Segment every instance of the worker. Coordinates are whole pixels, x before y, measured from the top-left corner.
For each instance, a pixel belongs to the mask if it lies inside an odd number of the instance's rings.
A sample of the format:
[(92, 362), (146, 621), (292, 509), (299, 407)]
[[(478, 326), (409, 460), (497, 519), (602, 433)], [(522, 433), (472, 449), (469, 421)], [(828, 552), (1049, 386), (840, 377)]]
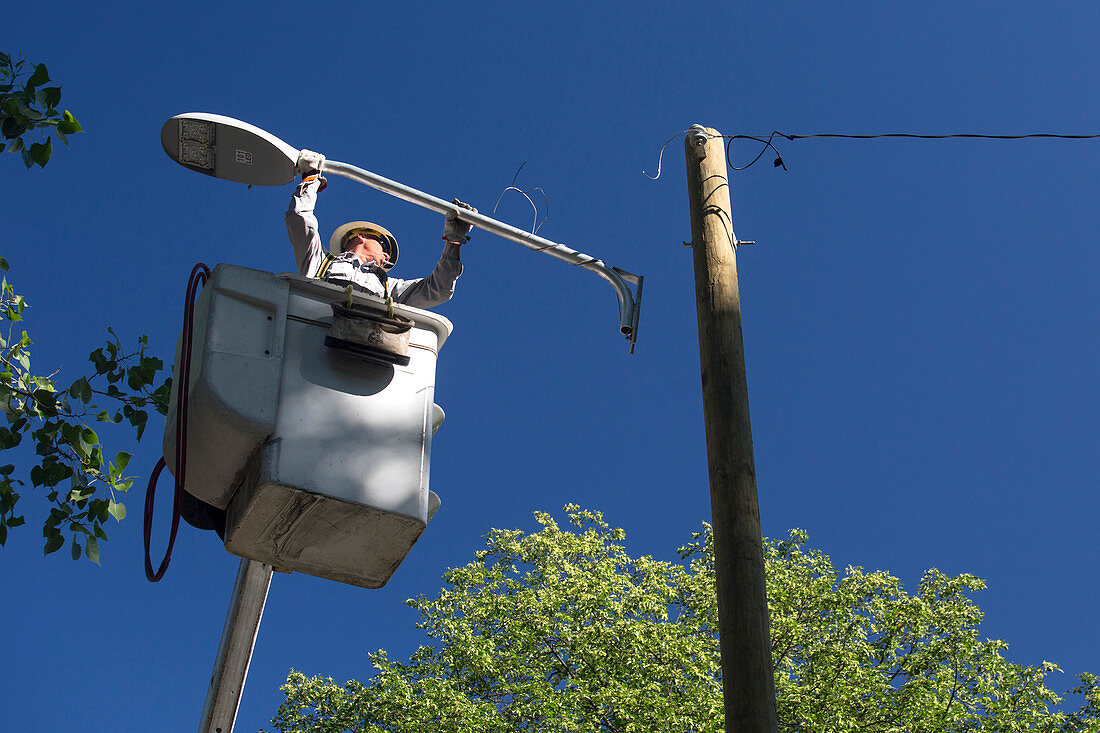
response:
[[(455, 282), (461, 273), (460, 246), (469, 240), (470, 224), (459, 219), (455, 211), (447, 212), (443, 233), (444, 245), (442, 254), (432, 273), (426, 278), (404, 280), (388, 276), (388, 272), (397, 262), (399, 251), (395, 237), (385, 227), (366, 221), (349, 222), (336, 229), (329, 242), (329, 255), (323, 251), (314, 210), (317, 194), (327, 186), (326, 179), (320, 175), (325, 156), (308, 150), (302, 150), (296, 164), (303, 178), (296, 188), (285, 216), (286, 226), (300, 274), (343, 285), (350, 285), (369, 294), (418, 308), (430, 308), (448, 301), (453, 295)], [(476, 212), (473, 207), (454, 199), (454, 206)]]

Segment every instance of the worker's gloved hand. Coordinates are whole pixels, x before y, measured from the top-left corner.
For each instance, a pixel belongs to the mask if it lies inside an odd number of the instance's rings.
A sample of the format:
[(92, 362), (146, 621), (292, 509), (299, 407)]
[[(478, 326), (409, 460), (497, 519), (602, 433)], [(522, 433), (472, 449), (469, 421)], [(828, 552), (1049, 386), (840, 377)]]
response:
[[(469, 241), (469, 233), (472, 229), (472, 225), (462, 220), (458, 219), (456, 212), (452, 211), (446, 214), (443, 235), (445, 240), (459, 244), (463, 244)], [(455, 198), (452, 200), (452, 204), (476, 213), (478, 209)]]
[(303, 177), (320, 173), (323, 164), (325, 160), (325, 156), (319, 153), (304, 149), (301, 149), (297, 162), (297, 169)]

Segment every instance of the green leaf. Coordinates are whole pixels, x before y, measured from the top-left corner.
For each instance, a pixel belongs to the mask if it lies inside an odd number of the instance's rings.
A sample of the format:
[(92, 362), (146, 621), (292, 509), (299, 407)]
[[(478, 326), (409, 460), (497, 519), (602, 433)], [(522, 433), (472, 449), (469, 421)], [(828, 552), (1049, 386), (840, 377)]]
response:
[(60, 87), (47, 87), (37, 91), (36, 98), (41, 105), (48, 109), (53, 109), (60, 102), (61, 96), (61, 91)]
[(57, 399), (56, 395), (51, 389), (38, 389), (33, 392), (33, 397), (38, 407), (40, 412), (44, 415), (52, 417), (57, 415), (56, 403)]
[(34, 71), (26, 83), (25, 87), (29, 93), (33, 94), (36, 88), (50, 80), (48, 74), (47, 68), (45, 64), (38, 64), (34, 67)]
[(60, 431), (63, 439), (68, 443), (74, 446), (80, 442), (81, 430), (77, 425), (67, 422), (62, 422), (60, 425)]
[[(9, 139), (19, 139), (21, 135), (29, 130), (30, 128), (9, 112), (0, 123), (0, 134)], [(16, 148), (13, 142), (12, 153), (22, 148)]]
[(40, 167), (44, 167), (48, 162), (52, 154), (52, 139), (48, 136), (45, 143), (35, 143), (31, 145), (30, 152), (31, 157)]
[(132, 390), (139, 391), (147, 384), (144, 373), (139, 367), (135, 366), (136, 367), (130, 367), (127, 371), (127, 384)]
[(67, 135), (83, 131), (83, 129), (75, 117), (66, 109), (63, 113), (61, 122), (58, 123), (57, 129), (62, 133)]
[(80, 559), (82, 553), (82, 549), (74, 536), (71, 543), (70, 550), (71, 558), (75, 561)]
[(89, 503), (87, 510), (87, 516), (93, 523), (93, 529), (95, 529), (95, 524), (103, 522), (109, 518), (108, 505), (109, 501), (106, 499), (92, 499)]
[(114, 461), (113, 464), (117, 470), (120, 477), (125, 470), (132, 457), (132, 454), (125, 452), (118, 452)]
[(68, 496), (69, 501), (78, 502), (78, 503), (84, 501), (96, 493), (96, 489), (85, 484), (81, 483), (75, 483), (71, 489)]
[(50, 554), (60, 549), (64, 544), (64, 539), (60, 532), (56, 530), (54, 530), (48, 535), (44, 550), (44, 555)]
[(144, 410), (135, 410), (131, 408), (128, 412), (128, 418), (131, 425), (135, 427), (138, 441), (140, 440), (146, 426), (148, 415)]
[(7, 449), (18, 445), (22, 438), (22, 434), (18, 431), (13, 431), (4, 427), (0, 427), (0, 449)]
[(82, 377), (71, 385), (68, 391), (69, 395), (80, 400), (86, 404), (91, 401), (92, 393), (92, 388), (86, 377)]
[(96, 432), (89, 427), (84, 427), (81, 431), (81, 438), (87, 445), (92, 446), (99, 445), (100, 441)]
[(98, 565), (100, 564), (100, 556), (97, 536), (92, 535), (87, 537), (86, 541), (85, 552), (87, 558)]
[(169, 377), (163, 384), (154, 391), (152, 396), (157, 412), (166, 416), (169, 405), (172, 385), (172, 379)]
[[(70, 478), (73, 474), (73, 469), (65, 464), (59, 463), (52, 459), (45, 459), (41, 468), (41, 485), (48, 487), (52, 487), (64, 480)], [(32, 477), (36, 468), (40, 468), (36, 466), (31, 469)], [(65, 510), (69, 509), (66, 504)]]
[(126, 506), (112, 499), (109, 500), (108, 511), (112, 517), (114, 517), (116, 521), (120, 521), (126, 517)]

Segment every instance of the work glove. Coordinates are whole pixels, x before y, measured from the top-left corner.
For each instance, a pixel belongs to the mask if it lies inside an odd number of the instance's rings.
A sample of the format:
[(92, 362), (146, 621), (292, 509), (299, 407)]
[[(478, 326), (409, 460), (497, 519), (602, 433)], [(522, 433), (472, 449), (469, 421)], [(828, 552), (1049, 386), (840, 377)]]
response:
[[(451, 211), (446, 214), (443, 234), (443, 238), (449, 242), (453, 242), (459, 244), (463, 244), (470, 240), (468, 235), (472, 228), (471, 224), (459, 219), (456, 212)], [(478, 209), (455, 198), (452, 200), (452, 204), (476, 213)]]
[(297, 169), (303, 177), (320, 173), (323, 164), (326, 156), (309, 150), (304, 149), (300, 151), (297, 163)]

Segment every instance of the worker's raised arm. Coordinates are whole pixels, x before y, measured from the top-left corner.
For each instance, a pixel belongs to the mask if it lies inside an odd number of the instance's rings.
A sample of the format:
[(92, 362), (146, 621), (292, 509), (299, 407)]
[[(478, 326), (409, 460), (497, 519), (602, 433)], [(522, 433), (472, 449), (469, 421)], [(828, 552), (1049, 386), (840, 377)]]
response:
[(299, 273), (309, 276), (316, 272), (325, 255), (318, 231), (318, 221), (314, 213), (317, 195), (326, 186), (326, 181), (318, 172), (325, 156), (303, 149), (298, 161), (298, 167), (304, 177), (296, 188), (284, 217), (288, 236), (294, 250), (295, 260)]
[[(389, 279), (390, 291), (395, 301), (415, 307), (430, 308), (448, 301), (454, 294), (455, 282), (463, 270), (460, 255), (461, 245), (469, 241), (470, 224), (457, 218), (454, 212), (449, 212), (445, 218), (443, 237), (445, 244), (442, 254), (433, 271), (428, 277), (410, 280)], [(457, 206), (476, 212), (476, 208), (455, 198), (452, 202)]]
[(455, 290), (455, 283), (462, 271), (462, 264), (460, 260), (460, 245), (449, 241), (444, 247), (442, 254), (433, 271), (428, 277), (409, 280), (403, 280), (396, 278), (389, 278), (389, 291), (396, 302), (419, 308), (432, 308), (450, 300)]

